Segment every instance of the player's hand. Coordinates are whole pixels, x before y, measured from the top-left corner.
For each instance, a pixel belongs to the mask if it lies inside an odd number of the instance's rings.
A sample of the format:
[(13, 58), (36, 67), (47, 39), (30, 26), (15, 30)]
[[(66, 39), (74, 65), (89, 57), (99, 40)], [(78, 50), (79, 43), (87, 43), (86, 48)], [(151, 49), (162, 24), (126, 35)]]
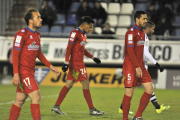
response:
[(56, 75), (57, 76), (59, 76), (60, 72), (58, 69), (51, 65), (50, 68)]
[(17, 86), (20, 84), (20, 80), (19, 73), (15, 73), (13, 77), (13, 83), (16, 87)]
[(97, 63), (98, 64), (102, 63), (101, 62), (101, 60), (99, 58), (93, 57), (93, 61)]
[(160, 71), (161, 72), (165, 71), (164, 70), (164, 69), (160, 64), (159, 66), (158, 62), (155, 64), (156, 66)]
[(67, 71), (69, 66), (67, 62), (64, 62), (62, 67), (62, 71), (65, 72)]
[(139, 67), (135, 69), (136, 71), (136, 76), (139, 78), (141, 78), (143, 74), (142, 75), (142, 71), (140, 67)]

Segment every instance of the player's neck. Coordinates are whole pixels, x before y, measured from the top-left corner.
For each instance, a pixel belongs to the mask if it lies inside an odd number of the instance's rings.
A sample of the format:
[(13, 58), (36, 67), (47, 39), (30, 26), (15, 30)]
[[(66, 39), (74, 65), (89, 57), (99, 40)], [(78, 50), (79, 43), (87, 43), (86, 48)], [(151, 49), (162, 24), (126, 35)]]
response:
[(34, 27), (30, 25), (27, 26), (33, 31), (34, 31), (38, 30)]
[(78, 27), (84, 32), (83, 26), (81, 25)]

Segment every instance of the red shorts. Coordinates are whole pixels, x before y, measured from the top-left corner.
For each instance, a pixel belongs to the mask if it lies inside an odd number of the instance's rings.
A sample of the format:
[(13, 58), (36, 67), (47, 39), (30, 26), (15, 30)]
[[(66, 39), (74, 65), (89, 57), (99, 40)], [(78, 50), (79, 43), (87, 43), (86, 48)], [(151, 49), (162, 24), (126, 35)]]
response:
[(141, 83), (152, 82), (152, 80), (149, 74), (146, 69), (147, 68), (143, 68), (142, 71), (143, 76), (140, 78), (139, 79), (136, 75), (136, 73), (135, 69), (123, 69), (123, 74), (125, 78), (124, 82), (124, 86), (127, 87), (135, 87), (141, 85)]
[(39, 89), (38, 85), (34, 77), (34, 75), (20, 75), (20, 81), (21, 83), (17, 88), (16, 92), (25, 92), (23, 93), (28, 94), (36, 90), (40, 90)]
[(84, 64), (85, 63), (72, 63), (72, 61), (69, 65), (69, 71), (67, 76), (67, 80), (74, 80), (75, 82), (85, 80), (89, 79), (88, 78), (88, 76), (86, 68)]

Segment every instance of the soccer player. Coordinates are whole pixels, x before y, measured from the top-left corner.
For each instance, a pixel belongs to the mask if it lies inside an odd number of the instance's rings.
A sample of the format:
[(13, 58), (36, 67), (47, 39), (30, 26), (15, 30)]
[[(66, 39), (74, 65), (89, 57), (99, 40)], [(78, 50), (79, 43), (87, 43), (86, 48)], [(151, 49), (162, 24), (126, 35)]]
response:
[[(158, 63), (152, 56), (149, 52), (149, 41), (148, 36), (151, 36), (153, 33), (155, 28), (155, 24), (153, 22), (149, 21), (146, 23), (146, 27), (144, 28), (145, 38), (144, 53), (144, 58), (145, 68), (148, 69), (147, 60), (147, 59), (151, 61), (160, 71), (161, 72), (163, 72), (164, 68), (158, 64)], [(157, 102), (156, 95), (155, 97), (154, 91), (150, 99), (150, 100), (154, 106), (156, 110), (156, 111), (158, 114), (165, 110), (169, 109), (171, 107), (169, 106), (159, 105)], [(123, 113), (122, 110), (122, 103), (119, 109), (119, 113)], [(129, 111), (129, 114), (133, 114), (133, 112)]]
[(82, 85), (83, 89), (83, 94), (86, 101), (90, 110), (90, 115), (103, 115), (104, 113), (104, 111), (100, 111), (95, 108), (92, 101), (90, 92), (89, 87), (89, 83), (87, 71), (83, 61), (85, 55), (90, 58), (99, 65), (102, 62), (97, 58), (93, 57), (93, 55), (88, 52), (85, 48), (85, 46), (87, 42), (86, 37), (86, 33), (87, 33), (92, 29), (94, 21), (91, 17), (87, 16), (85, 16), (82, 20), (81, 25), (73, 30), (72, 30), (70, 34), (65, 57), (65, 61), (62, 67), (62, 71), (65, 72), (69, 69), (67, 77), (66, 84), (61, 90), (59, 94), (58, 98), (54, 106), (51, 110), (54, 113), (60, 114), (60, 115), (65, 114), (67, 113), (64, 113), (60, 110), (60, 106), (65, 97), (68, 92), (73, 86), (74, 82), (76, 82), (80, 81)]
[(128, 120), (128, 112), (130, 108), (130, 104), (133, 94), (135, 87), (141, 84), (144, 88), (145, 90), (140, 100), (139, 107), (133, 119), (134, 120), (142, 120), (142, 114), (147, 105), (148, 105), (150, 97), (152, 96), (153, 90), (152, 80), (144, 65), (143, 55), (145, 39), (145, 35), (143, 29), (145, 27), (147, 20), (147, 16), (145, 12), (146, 11), (136, 11), (134, 15), (135, 24), (126, 32), (125, 37), (125, 57), (123, 65), (123, 74), (125, 78), (124, 83), (125, 88), (125, 92), (122, 103), (123, 109), (123, 120)]
[(41, 38), (40, 34), (37, 30), (37, 28), (41, 27), (42, 20), (40, 15), (38, 11), (34, 9), (29, 9), (25, 15), (24, 18), (26, 22), (27, 26), (27, 27), (18, 31), (15, 35), (15, 37), (13, 45), (13, 74), (14, 72), (13, 83), (16, 87), (17, 85), (16, 95), (16, 99), (10, 110), (9, 120), (17, 120), (20, 114), (21, 108), (23, 104), (28, 96), (31, 98), (31, 105), (30, 105), (32, 117), (33, 117), (33, 120), (41, 120), (40, 106), (39, 103), (41, 97), (40, 94), (39, 88), (36, 81), (34, 77), (36, 58), (37, 58), (54, 72), (56, 72), (55, 73), (57, 77), (60, 73), (58, 69), (57, 69), (46, 59), (41, 50), (40, 39)]

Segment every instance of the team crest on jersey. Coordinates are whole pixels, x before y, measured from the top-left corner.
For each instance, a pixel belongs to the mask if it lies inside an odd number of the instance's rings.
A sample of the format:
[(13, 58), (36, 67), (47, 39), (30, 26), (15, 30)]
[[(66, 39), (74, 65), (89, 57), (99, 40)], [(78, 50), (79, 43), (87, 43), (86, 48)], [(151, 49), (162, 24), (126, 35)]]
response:
[(138, 46), (146, 44), (145, 43), (145, 41), (142, 41), (142, 36), (141, 38), (137, 43)]
[(28, 50), (39, 50), (39, 45), (35, 45), (36, 42), (34, 40), (33, 43), (28, 46)]

